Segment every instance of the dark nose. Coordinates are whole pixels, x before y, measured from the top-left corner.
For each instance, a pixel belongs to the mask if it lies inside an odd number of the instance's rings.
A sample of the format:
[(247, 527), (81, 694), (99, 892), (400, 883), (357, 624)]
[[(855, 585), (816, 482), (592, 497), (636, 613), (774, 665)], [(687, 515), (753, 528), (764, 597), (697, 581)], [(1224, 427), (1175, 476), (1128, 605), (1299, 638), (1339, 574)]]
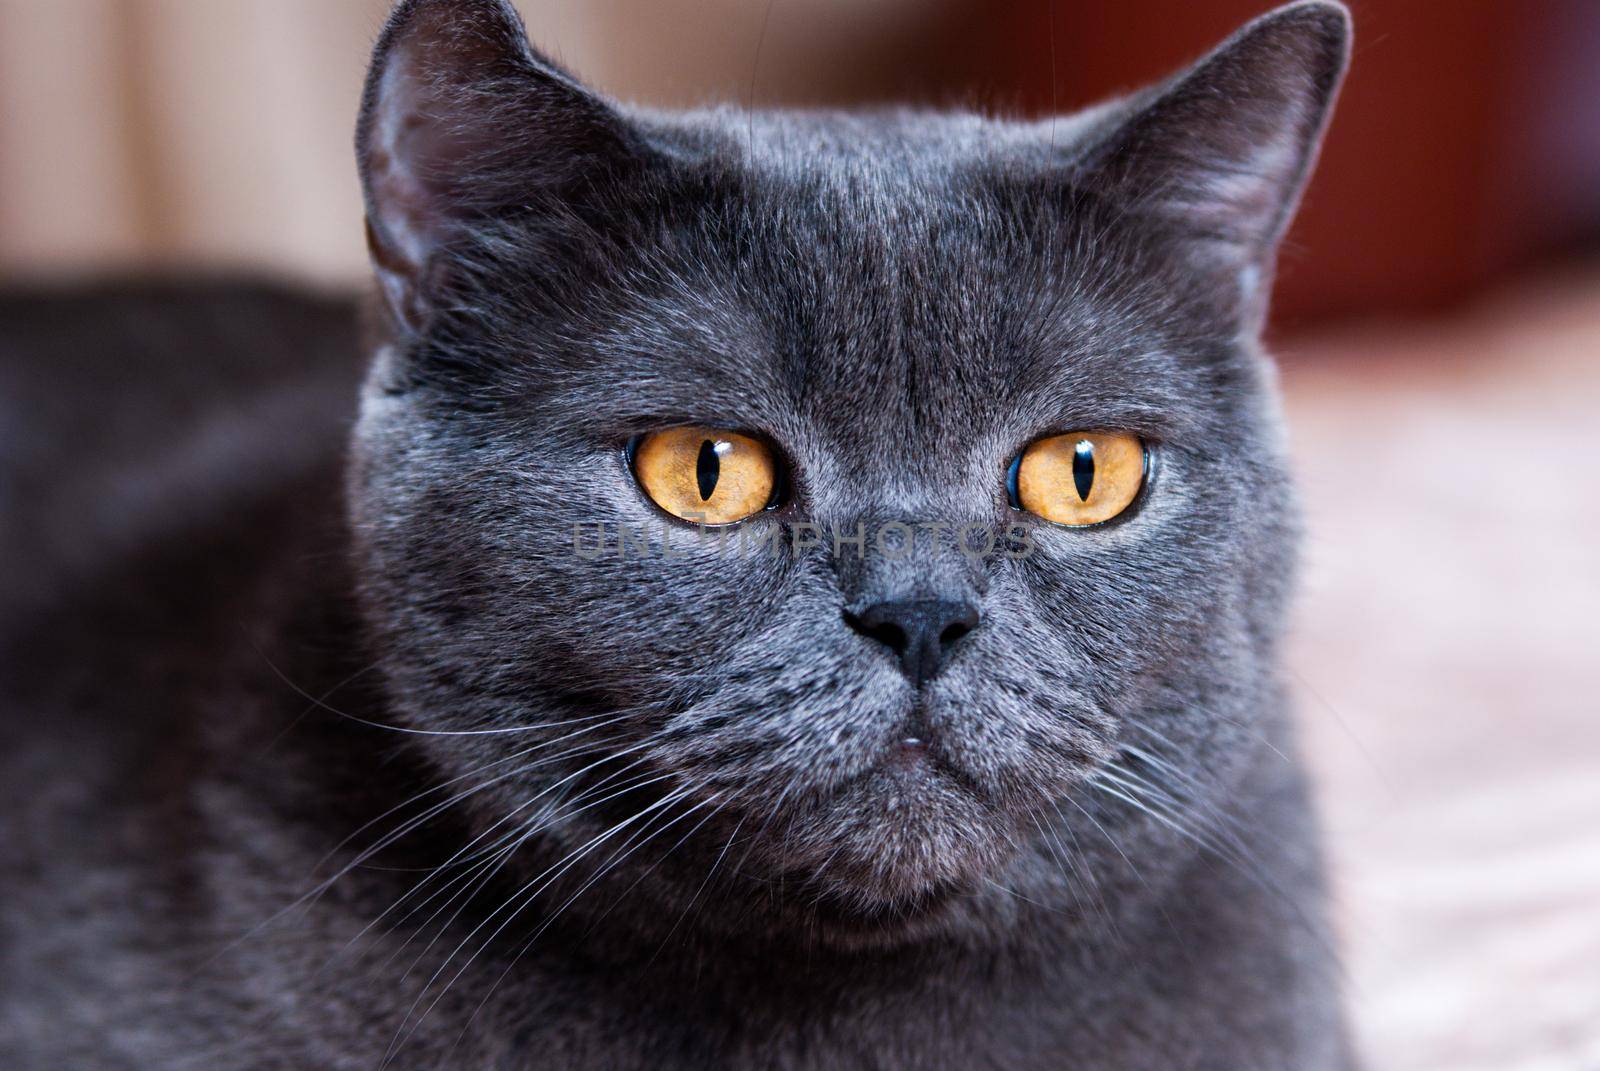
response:
[(953, 645), (979, 624), (980, 613), (973, 604), (963, 601), (930, 600), (880, 602), (870, 605), (858, 614), (846, 613), (846, 620), (855, 630), (888, 646), (897, 654), (904, 674), (918, 688), (936, 676), (947, 660)]

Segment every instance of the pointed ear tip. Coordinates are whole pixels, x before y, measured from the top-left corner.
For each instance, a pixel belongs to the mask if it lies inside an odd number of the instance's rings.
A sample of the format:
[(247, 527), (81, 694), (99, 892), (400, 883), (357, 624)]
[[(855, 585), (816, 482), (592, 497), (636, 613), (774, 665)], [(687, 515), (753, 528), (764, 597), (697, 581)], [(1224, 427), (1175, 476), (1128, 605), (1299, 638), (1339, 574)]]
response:
[(447, 14), (454, 5), (445, 0), (398, 0), (390, 6), (379, 37), (380, 52), (386, 43), (391, 42), (413, 28), (422, 20)]
[(391, 6), (386, 22), (390, 25), (407, 22), (419, 16), (437, 14), (453, 17), (490, 16), (505, 17), (517, 17), (517, 12), (512, 0), (397, 0)]
[(458, 63), (476, 52), (508, 51), (523, 54), (530, 50), (523, 21), (510, 0), (398, 0), (392, 5), (373, 46), (368, 68), (364, 105), (369, 108), (376, 100), (379, 81), (398, 60), (414, 61), (426, 56), (433, 62)]
[(510, 0), (398, 0), (391, 7), (378, 36), (374, 51), (374, 59), (380, 58), (392, 51), (402, 41), (415, 40), (414, 35), (421, 33), (425, 38), (430, 31), (448, 35), (450, 28), (473, 25), (496, 27), (498, 31), (511, 37), (525, 39), (526, 35), (521, 16)]
[(1350, 10), (1338, 0), (1298, 0), (1267, 12), (1244, 26), (1217, 51), (1224, 53), (1248, 52), (1286, 54), (1299, 57), (1299, 63), (1324, 91), (1338, 87), (1349, 64), (1353, 27)]
[(1326, 45), (1346, 50), (1353, 33), (1353, 19), (1349, 8), (1339, 0), (1299, 0), (1268, 12), (1256, 19), (1245, 32), (1292, 27), (1301, 32), (1310, 31)]

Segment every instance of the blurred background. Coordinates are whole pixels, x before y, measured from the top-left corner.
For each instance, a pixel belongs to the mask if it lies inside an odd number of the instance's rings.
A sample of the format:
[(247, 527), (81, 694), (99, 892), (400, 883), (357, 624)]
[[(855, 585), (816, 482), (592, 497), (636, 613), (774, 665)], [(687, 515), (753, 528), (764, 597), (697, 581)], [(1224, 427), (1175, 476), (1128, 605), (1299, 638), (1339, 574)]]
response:
[[(1284, 253), (1270, 339), (1281, 360), (1309, 520), (1304, 592), (1292, 645), (1292, 679), (1331, 837), (1356, 1023), (1374, 1068), (1521, 1071), (1600, 1069), (1600, 374), (1600, 3), (1595, 0), (1357, 0), (1354, 65), (1317, 175)], [(133, 271), (246, 270), (342, 289), (364, 286), (365, 256), (349, 140), (364, 63), (387, 0), (0, 0), (0, 283)], [(1171, 71), (1271, 4), (1233, 0), (519, 0), (536, 43), (596, 86), (624, 99), (669, 106), (727, 100), (758, 106), (904, 101), (1034, 115), (1073, 108)]]

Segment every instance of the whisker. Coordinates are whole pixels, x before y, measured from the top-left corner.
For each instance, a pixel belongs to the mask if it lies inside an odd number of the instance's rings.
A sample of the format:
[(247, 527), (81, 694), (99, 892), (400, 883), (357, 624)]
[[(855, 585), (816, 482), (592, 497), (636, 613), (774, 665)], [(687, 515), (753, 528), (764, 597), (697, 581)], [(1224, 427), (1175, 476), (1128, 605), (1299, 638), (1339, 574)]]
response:
[(663, 939), (661, 944), (648, 962), (653, 963), (655, 959), (667, 946), (671, 939), (684, 922), (688, 918), (726, 856), (744, 823), (742, 817), (735, 826), (723, 848), (708, 870), (705, 878), (698, 887), (683, 911)]
[[(451, 1049), (452, 1054), (465, 1038), (473, 1023), (501, 984), (542, 935), (572, 903), (613, 869), (640, 848), (702, 807), (716, 803), (722, 794), (716, 793), (639, 839), (649, 827), (649, 822), (637, 832), (608, 859), (607, 863), (556, 910), (533, 934), (523, 945), (491, 985), (468, 1018)], [(718, 805), (698, 823), (682, 836), (668, 851), (667, 856), (718, 814), (722, 808)], [(640, 879), (636, 879), (623, 894), (635, 887)]]
[(559, 722), (475, 730), (431, 730), (380, 722), (349, 713), (334, 707), (322, 699), (307, 692), (286, 675), (264, 652), (260, 652), (263, 660), (271, 671), (288, 687), (315, 707), (339, 717), (366, 726), (405, 734), (448, 737), (502, 735), (539, 731), (568, 724), (574, 724), (604, 715), (595, 715)]
[[(672, 775), (664, 774), (631, 782), (602, 798), (593, 800), (575, 809), (555, 812), (543, 821), (529, 825), (501, 857), (501, 863), (496, 866), (496, 871), (519, 848), (533, 837), (554, 825), (557, 820), (568, 820), (579, 813), (601, 805), (638, 788), (669, 779)], [(426, 954), (466, 907), (464, 900), (461, 905), (402, 975), (406, 978), (418, 966)], [(573, 803), (586, 798), (587, 793), (574, 798)]]
[[(533, 836), (551, 827), (557, 818), (566, 819), (590, 807), (600, 805), (617, 795), (649, 783), (649, 774), (645, 774), (629, 782), (622, 788), (611, 795), (573, 810), (562, 812), (558, 803), (554, 808), (547, 807), (543, 816), (518, 826), (504, 834), (490, 847), (473, 854), (478, 861), (465, 872), (428, 896), (395, 922), (390, 931), (397, 928), (450, 888), (465, 881), (480, 888), (508, 861), (512, 853)], [(453, 855), (451, 860), (430, 871), (428, 876), (367, 924), (351, 941), (346, 948), (360, 939), (387, 916), (419, 892), (446, 867), (452, 865)], [(458, 856), (474, 843), (534, 804), (541, 798), (583, 772), (579, 771), (546, 788), (502, 817), (456, 854)], [(570, 803), (575, 803), (607, 785), (611, 779), (630, 769), (639, 765), (646, 760), (640, 759), (609, 775), (596, 786), (574, 798)], [(451, 897), (421, 925), (423, 930), (462, 894), (458, 893)], [(413, 934), (386, 960), (385, 965), (406, 948), (417, 935)], [(447, 921), (441, 932), (459, 915), (459, 910)], [(482, 880), (474, 883), (471, 877), (474, 873), (482, 875)], [(589, 769), (602, 764), (598, 761), (585, 769)], [(485, 868), (489, 868), (487, 874), (482, 874)]]
[[(392, 1042), (382, 1062), (385, 1066), (441, 999), (483, 951), (545, 887), (568, 871), (597, 846), (627, 827), (664, 806), (677, 801), (689, 790), (683, 789), (664, 797), (629, 818), (624, 819), (592, 838), (525, 884), (468, 932), (423, 985), (401, 1022), (400, 1031)], [(487, 926), (501, 913), (506, 913), (505, 919), (481, 943), (410, 1026), (406, 1027), (429, 989), (433, 987), (453, 959)]]

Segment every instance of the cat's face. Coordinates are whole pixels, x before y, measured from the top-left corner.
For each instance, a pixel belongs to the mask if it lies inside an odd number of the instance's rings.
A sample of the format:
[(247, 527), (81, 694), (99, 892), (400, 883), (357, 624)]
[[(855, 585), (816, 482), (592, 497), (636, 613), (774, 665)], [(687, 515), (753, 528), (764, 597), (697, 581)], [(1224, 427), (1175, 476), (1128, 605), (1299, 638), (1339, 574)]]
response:
[[(669, 845), (832, 912), (884, 918), (982, 887), (1051, 852), (1075, 826), (1154, 836), (1150, 814), (1110, 805), (1105, 793), (1157, 760), (1220, 782), (1265, 693), (1288, 565), (1290, 512), (1268, 373), (1250, 340), (1271, 255), (1342, 63), (1342, 18), (1320, 5), (1261, 24), (1191, 77), (1220, 79), (1243, 100), (1223, 106), (1195, 86), (1050, 127), (1001, 126), (969, 117), (622, 117), (535, 59), (498, 3), (406, 5), (381, 43), (361, 137), (378, 264), (397, 326), (369, 382), (350, 487), (369, 614), (383, 645), (390, 690), (412, 727), (445, 733), (428, 746), (450, 775), (490, 784), (477, 801), (509, 830), (540, 826), (597, 865), (659, 860)], [(1144, 447), (1122, 509), (1102, 525), (1051, 524), (1017, 494), (1015, 459), (1039, 440), (1089, 431)], [(687, 448), (750, 439), (757, 491), (730, 526), (704, 532), (664, 511), (653, 467), (685, 426)], [(708, 502), (722, 472), (685, 455)], [(1192, 139), (1209, 139), (1211, 167), (1193, 160)]]

